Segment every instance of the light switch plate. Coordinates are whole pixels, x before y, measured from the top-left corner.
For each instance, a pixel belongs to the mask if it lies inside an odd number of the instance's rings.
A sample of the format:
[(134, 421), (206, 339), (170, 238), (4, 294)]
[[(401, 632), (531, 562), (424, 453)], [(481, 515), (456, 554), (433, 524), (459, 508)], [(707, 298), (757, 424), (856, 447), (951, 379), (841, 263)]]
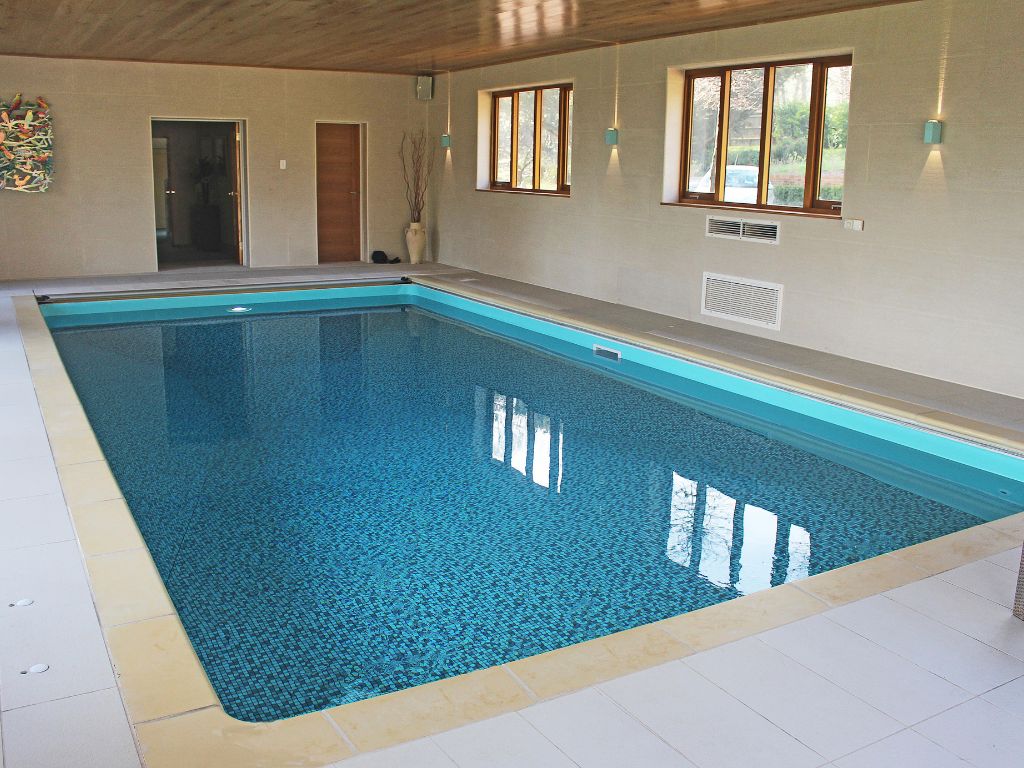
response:
[(864, 221), (859, 219), (844, 219), (843, 222), (844, 229), (852, 231), (863, 231), (864, 227)]

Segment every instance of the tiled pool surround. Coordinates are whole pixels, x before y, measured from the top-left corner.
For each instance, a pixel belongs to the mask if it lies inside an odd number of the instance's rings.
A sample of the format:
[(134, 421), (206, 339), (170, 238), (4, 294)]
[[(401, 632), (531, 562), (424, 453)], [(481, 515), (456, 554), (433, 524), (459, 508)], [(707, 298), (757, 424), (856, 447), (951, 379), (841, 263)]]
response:
[[(681, 655), (822, 610), (827, 606), (886, 589), (1015, 544), (1003, 531), (1019, 531), (1021, 521), (1018, 515), (812, 578), (668, 620), (512, 664), (341, 707), (327, 713), (335, 723), (340, 723), (348, 739), (328, 748), (329, 736), (311, 715), (266, 726), (245, 726), (218, 715), (207, 685), (173, 616), (145, 550), (129, 549), (120, 555), (94, 554), (89, 563), (97, 599), (132, 714), (144, 746), (151, 743), (153, 764), (175, 764), (161, 751), (186, 734), (208, 755), (227, 754), (241, 745), (262, 745), (283, 758), (302, 741), (304, 760), (337, 761), (349, 741), (361, 750), (375, 748), (520, 707), (527, 703)], [(109, 502), (112, 535), (130, 543), (135, 532), (121, 505), (112, 500), (119, 492), (85, 433), (88, 428), (33, 304), (19, 300), (19, 313), (39, 394), (79, 533), (94, 510), (79, 511), (93, 503)], [(320, 738), (325, 751), (316, 758), (308, 750)], [(136, 578), (104, 579), (115, 573), (123, 576), (133, 568)], [(146, 639), (146, 633), (164, 628), (165, 636)], [(110, 548), (94, 540), (93, 551)], [(147, 616), (168, 615), (167, 620), (147, 620)], [(173, 714), (178, 715), (158, 723), (150, 721)], [(180, 672), (191, 665), (192, 675)]]

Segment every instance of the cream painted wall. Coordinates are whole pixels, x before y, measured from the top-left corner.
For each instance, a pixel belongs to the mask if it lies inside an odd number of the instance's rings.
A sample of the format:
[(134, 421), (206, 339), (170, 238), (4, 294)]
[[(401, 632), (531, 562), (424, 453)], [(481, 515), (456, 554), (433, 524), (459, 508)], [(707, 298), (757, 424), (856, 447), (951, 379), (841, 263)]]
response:
[[(434, 227), (434, 253), (445, 263), (686, 318), (1013, 395), (1024, 396), (1024, 256), (1020, 233), (1024, 204), (1024, 1), (1019, 0), (929, 0), (798, 21), (624, 45), (618, 49), (620, 147), (616, 154), (603, 144), (603, 130), (613, 123), (616, 49), (608, 48), (458, 73), (452, 75), (452, 152), (436, 176), (429, 217)], [(782, 221), (782, 243), (776, 247), (709, 239), (702, 235), (707, 209), (661, 206), (664, 172), (667, 74), (669, 69), (717, 63), (743, 63), (852, 50), (854, 55), (845, 216), (866, 220), (863, 233), (844, 231), (840, 222), (761, 215)], [(568, 79), (575, 82), (572, 196), (568, 199), (476, 191), (478, 91)], [(700, 280), (704, 270), (785, 283), (783, 330), (766, 331), (700, 315)], [(938, 116), (946, 122), (943, 146), (934, 150), (922, 143), (923, 121)], [(447, 82), (441, 77), (430, 113), (434, 132), (446, 127)]]
[[(259, 267), (316, 264), (315, 121), (366, 122), (368, 247), (404, 255), (403, 229), (408, 221), (397, 151), (403, 129), (420, 127), (427, 116), (422, 102), (416, 102), (412, 77), (242, 68), (0, 57), (0, 89), (9, 97), (19, 90), (28, 97), (43, 96), (51, 103), (55, 134), (55, 179), (47, 194), (0, 193), (0, 279), (140, 272), (156, 270), (150, 117), (245, 119), (248, 139), (250, 264)], [(288, 170), (279, 170), (280, 159), (287, 160)]]

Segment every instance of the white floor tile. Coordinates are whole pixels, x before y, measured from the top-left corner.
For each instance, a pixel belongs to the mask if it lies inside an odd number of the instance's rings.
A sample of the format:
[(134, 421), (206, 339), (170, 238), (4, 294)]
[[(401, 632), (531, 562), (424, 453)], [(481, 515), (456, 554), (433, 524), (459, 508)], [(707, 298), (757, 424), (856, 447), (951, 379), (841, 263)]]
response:
[(882, 596), (876, 596), (831, 610), (825, 616), (972, 693), (980, 694), (1024, 674), (1024, 663), (894, 601)]
[(140, 764), (129, 725), (116, 689), (105, 690), (5, 712), (3, 742), (7, 768), (138, 768)]
[(72, 540), (76, 536), (62, 495), (49, 495), (0, 501), (0, 550), (11, 549)]
[(558, 747), (581, 768), (620, 768), (631, 765), (647, 768), (696, 768), (692, 763), (625, 712), (610, 699), (593, 688), (531, 707), (521, 712), (522, 716)]
[(425, 739), (363, 755), (335, 764), (335, 768), (456, 768), (456, 764), (446, 755), (442, 749), (429, 739)]
[(1024, 718), (1024, 676), (984, 694), (982, 698), (1012, 713)]
[(941, 574), (940, 578), (961, 588), (1004, 606), (1012, 610), (1017, 580), (1017, 573), (989, 561), (980, 560)]
[(534, 768), (572, 768), (573, 764), (562, 752), (517, 714), (513, 713), (450, 731), (434, 737), (435, 741), (460, 768), (520, 768), (527, 766)]
[(1014, 618), (1011, 611), (1005, 607), (936, 577), (932, 577), (891, 591), (887, 596), (982, 642), (1019, 659), (1024, 659), (1024, 622)]
[(761, 640), (830, 681), (906, 725), (911, 725), (926, 719), (970, 698), (971, 694), (904, 658), (822, 616), (816, 616), (761, 634)]
[(685, 663), (775, 724), (830, 760), (849, 753), (900, 730), (901, 726), (898, 722), (757, 639), (749, 638), (684, 659)]
[(601, 686), (602, 690), (651, 730), (701, 768), (736, 768), (740, 766), (756, 766), (760, 768), (812, 768), (827, 762), (824, 758), (683, 664), (675, 662), (608, 682)]
[(0, 461), (33, 458), (52, 458), (48, 437), (38, 412), (33, 413), (22, 406), (0, 406)]
[[(32, 611), (50, 611), (58, 614), (63, 608), (87, 603), (91, 605), (91, 593), (81, 556), (76, 540), (20, 548), (5, 552), (0, 557), (0, 599), (4, 606), (20, 598), (30, 598), (34, 600)], [(9, 613), (0, 612), (0, 621), (17, 617), (17, 610)]]
[(974, 699), (918, 725), (915, 729), (934, 742), (963, 758), (978, 768), (1010, 768), (1024, 764), (1024, 720), (982, 699)]
[(905, 730), (847, 756), (834, 761), (835, 768), (970, 768), (969, 764), (957, 756), (934, 743), (912, 730)]
[(56, 470), (51, 456), (0, 461), (0, 500), (23, 498), (48, 494), (60, 494), (61, 490)]
[(1015, 573), (1019, 573), (1021, 567), (1022, 547), (1017, 548), (989, 557), (987, 561), (1011, 570)]
[[(0, 679), (3, 685), (2, 708), (8, 710), (111, 687), (115, 682), (100, 627), (91, 599), (76, 543), (65, 542), (5, 551), (0, 556)], [(20, 674), (24, 670), (36, 663), (49, 664), (49, 670), (41, 674)], [(10, 608), (8, 604), (23, 598), (34, 600), (30, 606)]]
[(10, 377), (6, 379), (0, 379), (0, 406), (14, 406), (28, 410), (37, 408), (37, 402), (35, 392), (26, 369), (24, 377)]

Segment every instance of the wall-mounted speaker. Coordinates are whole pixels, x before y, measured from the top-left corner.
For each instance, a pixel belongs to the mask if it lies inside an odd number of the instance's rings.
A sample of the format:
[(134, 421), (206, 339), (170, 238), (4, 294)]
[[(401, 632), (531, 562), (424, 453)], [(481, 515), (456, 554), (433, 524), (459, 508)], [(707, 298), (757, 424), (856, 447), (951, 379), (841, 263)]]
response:
[(416, 96), (418, 100), (427, 101), (433, 99), (434, 85), (434, 78), (431, 76), (418, 76), (416, 79)]

